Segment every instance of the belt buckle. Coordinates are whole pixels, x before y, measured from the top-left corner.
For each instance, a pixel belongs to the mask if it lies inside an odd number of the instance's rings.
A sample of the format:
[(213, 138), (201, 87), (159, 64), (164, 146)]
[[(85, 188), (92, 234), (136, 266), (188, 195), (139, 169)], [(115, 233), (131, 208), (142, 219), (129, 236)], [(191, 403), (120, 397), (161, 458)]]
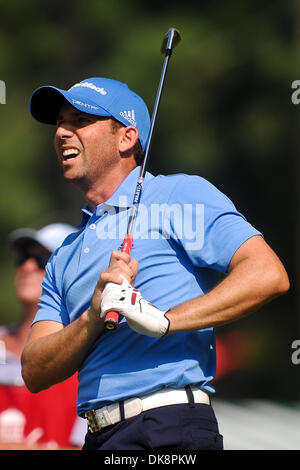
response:
[[(119, 421), (119, 419), (115, 420), (113, 418), (112, 414), (114, 410), (111, 408), (115, 406), (114, 405), (106, 406), (105, 406), (99, 409), (94, 410), (90, 410), (85, 413), (86, 418), (87, 418), (90, 429), (92, 432), (96, 432), (101, 430), (103, 428), (113, 424)], [(119, 407), (116, 408), (119, 409)]]
[(98, 423), (97, 416), (95, 410), (90, 410), (86, 412), (85, 411), (85, 416), (88, 422), (88, 425), (91, 432), (96, 432), (101, 430), (101, 424)]

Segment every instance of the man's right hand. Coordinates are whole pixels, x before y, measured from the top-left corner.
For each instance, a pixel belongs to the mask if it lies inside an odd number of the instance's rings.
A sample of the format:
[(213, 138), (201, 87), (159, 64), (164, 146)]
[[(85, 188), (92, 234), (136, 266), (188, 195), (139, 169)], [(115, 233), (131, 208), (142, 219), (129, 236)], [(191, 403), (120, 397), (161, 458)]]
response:
[(130, 284), (134, 285), (134, 281), (138, 271), (138, 264), (137, 260), (133, 259), (126, 253), (122, 253), (121, 251), (116, 250), (112, 252), (109, 265), (107, 269), (102, 272), (97, 282), (91, 302), (91, 311), (95, 314), (100, 317), (101, 305), (101, 296), (106, 284), (110, 282), (117, 284), (122, 284), (123, 280), (122, 275), (126, 278)]

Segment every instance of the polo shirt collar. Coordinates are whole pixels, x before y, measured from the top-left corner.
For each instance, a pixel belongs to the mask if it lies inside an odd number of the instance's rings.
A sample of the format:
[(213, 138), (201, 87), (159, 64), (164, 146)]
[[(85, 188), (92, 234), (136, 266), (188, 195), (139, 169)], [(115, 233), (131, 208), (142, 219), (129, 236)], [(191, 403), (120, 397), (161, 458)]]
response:
[[(140, 171), (140, 165), (133, 170), (129, 174), (122, 182), (116, 190), (111, 196), (108, 200), (98, 205), (95, 210), (95, 214), (98, 216), (101, 216), (112, 207), (117, 207), (120, 209), (125, 209), (130, 208), (132, 204), (137, 182)], [(93, 214), (88, 207), (86, 203), (82, 210), (82, 218), (81, 222), (76, 228), (84, 227), (87, 223), (90, 218)], [(150, 173), (146, 172), (144, 180), (143, 187), (150, 180), (155, 177)]]

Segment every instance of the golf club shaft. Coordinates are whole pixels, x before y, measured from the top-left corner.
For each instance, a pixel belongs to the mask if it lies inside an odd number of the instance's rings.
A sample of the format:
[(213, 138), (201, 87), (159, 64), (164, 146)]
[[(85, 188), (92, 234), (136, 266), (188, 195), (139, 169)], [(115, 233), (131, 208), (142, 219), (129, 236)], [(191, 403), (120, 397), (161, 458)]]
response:
[[(142, 187), (146, 170), (146, 166), (152, 140), (152, 136), (158, 110), (162, 94), (166, 74), (170, 57), (172, 53), (172, 47), (176, 46), (174, 38), (177, 37), (177, 43), (180, 39), (179, 33), (175, 28), (170, 28), (167, 34), (168, 38), (167, 42), (163, 43), (163, 48), (165, 44), (165, 56), (159, 84), (152, 113), (151, 124), (143, 161), (138, 179), (130, 214), (126, 234), (122, 246), (121, 252), (124, 252), (130, 255), (133, 241), (133, 235), (134, 222), (135, 222), (141, 197)], [(119, 320), (119, 316), (118, 312), (110, 311), (105, 315), (104, 325), (106, 329), (111, 330), (115, 329), (117, 327)]]

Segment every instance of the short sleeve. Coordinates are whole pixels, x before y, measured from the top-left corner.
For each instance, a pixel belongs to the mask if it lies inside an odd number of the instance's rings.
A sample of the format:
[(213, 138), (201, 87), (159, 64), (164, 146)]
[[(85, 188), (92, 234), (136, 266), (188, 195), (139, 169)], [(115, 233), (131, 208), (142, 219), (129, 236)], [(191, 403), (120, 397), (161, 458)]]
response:
[(254, 236), (262, 234), (251, 225), (242, 214), (238, 212), (232, 201), (207, 180), (198, 176), (180, 175), (170, 196), (168, 205), (169, 209), (165, 223), (169, 223), (176, 241), (182, 246), (193, 265), (200, 268), (210, 268), (225, 273), (234, 254), (245, 241)]
[(55, 281), (55, 273), (54, 271), (55, 257), (52, 256), (49, 261), (46, 267), (46, 273), (42, 285), (42, 294), (38, 306), (38, 311), (34, 319), (33, 323), (43, 320), (55, 321), (61, 323), (65, 325), (70, 323), (70, 321), (68, 313), (61, 295), (60, 294)]

